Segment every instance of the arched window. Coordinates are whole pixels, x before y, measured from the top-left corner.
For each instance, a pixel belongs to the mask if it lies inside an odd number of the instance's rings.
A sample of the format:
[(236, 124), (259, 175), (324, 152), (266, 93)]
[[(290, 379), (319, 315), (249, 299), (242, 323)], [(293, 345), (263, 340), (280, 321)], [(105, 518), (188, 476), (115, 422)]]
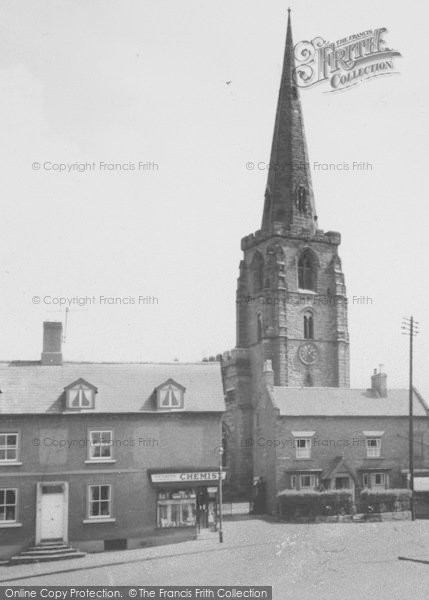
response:
[(314, 339), (314, 322), (313, 315), (310, 313), (306, 313), (304, 316), (303, 320), (304, 338), (307, 339)]
[(262, 290), (264, 282), (263, 276), (264, 268), (264, 260), (262, 256), (259, 252), (256, 252), (252, 260), (251, 266), (252, 276), (253, 291), (257, 292)]
[(316, 285), (316, 268), (315, 259), (311, 251), (307, 250), (302, 253), (299, 259), (298, 264), (298, 288), (303, 289), (311, 290), (315, 291)]
[(257, 315), (257, 340), (258, 342), (262, 340), (262, 331), (263, 327), (262, 316), (259, 312)]

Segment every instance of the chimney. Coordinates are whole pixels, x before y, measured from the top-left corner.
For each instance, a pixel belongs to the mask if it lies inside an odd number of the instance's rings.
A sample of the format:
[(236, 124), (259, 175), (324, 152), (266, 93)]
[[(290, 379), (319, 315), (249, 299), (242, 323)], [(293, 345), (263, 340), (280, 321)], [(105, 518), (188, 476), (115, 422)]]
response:
[(44, 366), (48, 365), (57, 366), (62, 366), (62, 322), (44, 322), (43, 324), (43, 350), (41, 356), (41, 364)]
[(274, 374), (272, 366), (272, 361), (270, 360), (265, 360), (264, 363), (263, 370), (264, 378), (266, 383), (270, 388), (274, 387)]
[(383, 398), (387, 397), (387, 374), (382, 372), (383, 366), (384, 365), (380, 365), (379, 370), (375, 369), (373, 374), (371, 377), (371, 389), (374, 394), (378, 397), (382, 397)]

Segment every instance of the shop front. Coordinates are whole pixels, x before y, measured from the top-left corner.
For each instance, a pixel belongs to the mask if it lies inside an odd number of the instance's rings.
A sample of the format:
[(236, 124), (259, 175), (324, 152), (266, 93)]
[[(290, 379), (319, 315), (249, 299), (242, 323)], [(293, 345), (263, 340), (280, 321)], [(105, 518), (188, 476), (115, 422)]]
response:
[[(211, 469), (202, 471), (174, 471), (164, 472), (154, 471), (149, 473), (151, 482), (156, 491), (156, 526), (161, 529), (194, 527), (198, 533), (202, 530), (209, 530), (216, 531), (219, 511), (218, 507), (220, 474), (218, 470)], [(222, 479), (225, 479), (225, 472), (222, 472)]]

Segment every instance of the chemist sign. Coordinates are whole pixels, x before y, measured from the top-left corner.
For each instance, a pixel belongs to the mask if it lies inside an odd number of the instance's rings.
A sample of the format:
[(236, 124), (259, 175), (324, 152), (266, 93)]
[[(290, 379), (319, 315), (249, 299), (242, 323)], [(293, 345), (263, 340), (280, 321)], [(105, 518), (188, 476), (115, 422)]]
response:
[[(152, 483), (184, 483), (207, 482), (207, 483), (219, 481), (219, 471), (201, 471), (199, 472), (188, 472), (166, 473), (151, 473), (151, 479)], [(224, 480), (226, 476), (226, 472), (222, 471), (222, 480)]]

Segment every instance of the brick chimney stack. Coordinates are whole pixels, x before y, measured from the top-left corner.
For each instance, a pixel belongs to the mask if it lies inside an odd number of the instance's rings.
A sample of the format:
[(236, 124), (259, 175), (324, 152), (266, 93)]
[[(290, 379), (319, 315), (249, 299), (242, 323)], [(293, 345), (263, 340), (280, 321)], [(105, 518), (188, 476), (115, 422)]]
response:
[(44, 322), (43, 324), (43, 350), (41, 356), (41, 364), (44, 366), (48, 365), (55, 366), (61, 366), (63, 362), (62, 357), (62, 322)]
[(380, 365), (379, 371), (377, 373), (377, 369), (374, 369), (374, 373), (371, 377), (371, 389), (374, 394), (378, 397), (382, 397), (383, 398), (387, 397), (387, 374), (383, 373), (382, 370), (383, 365)]

